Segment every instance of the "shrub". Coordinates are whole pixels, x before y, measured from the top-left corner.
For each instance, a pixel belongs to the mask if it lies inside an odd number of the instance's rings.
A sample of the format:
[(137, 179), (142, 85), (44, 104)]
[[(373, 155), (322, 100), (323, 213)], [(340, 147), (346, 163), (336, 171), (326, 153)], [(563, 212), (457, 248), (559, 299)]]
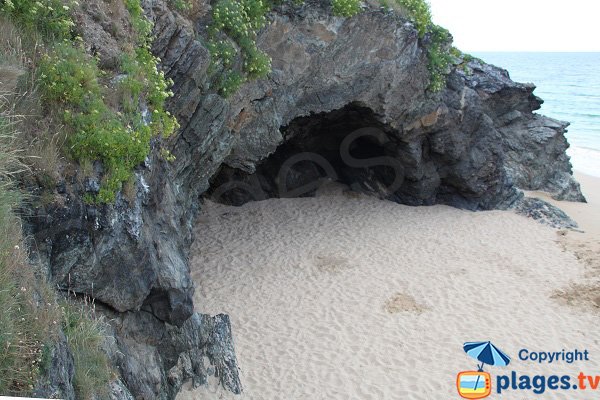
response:
[[(257, 47), (256, 38), (258, 31), (266, 25), (266, 15), (277, 1), (261, 0), (217, 0), (212, 9), (212, 21), (208, 28), (209, 40), (207, 46), (211, 54), (213, 66), (221, 66), (212, 70), (218, 71), (220, 75), (215, 82), (218, 92), (226, 97), (234, 93), (244, 81), (266, 77), (271, 71), (271, 58)], [(360, 12), (360, 0), (332, 0), (332, 8), (335, 15), (350, 17)], [(236, 66), (235, 62), (239, 55), (242, 59), (241, 68)], [(294, 4), (302, 4), (304, 0), (292, 0)]]
[(140, 0), (124, 0), (124, 3), (130, 15), (130, 18), (132, 25), (137, 33), (140, 40), (140, 42), (144, 42), (150, 35), (152, 31), (152, 25), (150, 21), (144, 16), (144, 11), (141, 5)]
[(61, 43), (54, 47), (53, 52), (43, 58), (39, 68), (41, 85), (44, 97), (62, 111), (62, 117), (70, 132), (68, 141), (71, 152), (76, 160), (101, 160), (105, 168), (105, 174), (98, 199), (102, 202), (112, 202), (122, 182), (128, 179), (136, 165), (142, 162), (150, 150), (149, 145), (151, 135), (147, 126), (142, 125), (136, 126), (126, 125), (124, 120), (104, 103), (101, 87), (98, 81), (99, 71), (94, 61), (81, 50), (67, 43)]
[(216, 33), (222, 31), (226, 33), (236, 41), (240, 41), (245, 38), (254, 38), (257, 30), (263, 27), (266, 21), (265, 15), (268, 9), (262, 0), (220, 0), (215, 5), (212, 12), (213, 22), (211, 29), (212, 33)]
[(70, 37), (72, 29), (75, 25), (70, 15), (72, 7), (77, 5), (77, 2), (73, 0), (47, 0), (43, 1), (27, 0), (4, 0), (0, 6), (0, 11), (9, 15), (20, 22), (22, 25), (39, 32), (46, 37), (52, 39), (61, 39)]
[[(271, 72), (271, 58), (256, 46), (256, 40), (257, 32), (266, 24), (266, 14), (270, 9), (270, 5), (262, 0), (219, 0), (214, 6), (212, 12), (212, 23), (209, 27), (209, 41), (208, 46), (213, 62), (222, 66), (225, 70), (217, 82), (219, 93), (226, 97), (234, 93), (241, 84), (248, 79), (256, 79), (264, 77)], [(234, 61), (240, 52), (243, 59), (241, 71), (237, 71), (234, 67)]]
[(360, 4), (360, 0), (332, 0), (332, 4), (333, 14), (337, 16), (351, 17), (357, 14), (361, 11)]
[(181, 11), (187, 11), (191, 9), (192, 5), (189, 0), (169, 0), (169, 5), (173, 6), (176, 10)]
[(69, 42), (62, 42), (55, 46), (52, 52), (43, 58), (39, 68), (39, 75), (46, 100), (55, 103), (59, 103), (59, 107), (76, 107), (82, 109), (89, 108), (93, 102), (101, 100), (102, 93), (98, 81), (99, 71), (93, 59), (83, 52), (80, 48), (74, 47)]
[(428, 70), (430, 74), (430, 80), (429, 89), (434, 92), (442, 90), (445, 86), (448, 72), (452, 59), (449, 46), (449, 39), (450, 35), (447, 30), (437, 25), (433, 24), (431, 12), (429, 4), (424, 0), (394, 0), (402, 13), (412, 21), (421, 39), (426, 39), (427, 43)]
[[(126, 4), (131, 16), (133, 25), (137, 27), (138, 37), (138, 46), (132, 54), (126, 54), (123, 59), (122, 70), (127, 76), (123, 84), (131, 84), (134, 79), (142, 83), (136, 94), (139, 98), (138, 105), (138, 117), (143, 117), (145, 111), (150, 111), (150, 124), (155, 136), (169, 137), (179, 126), (175, 117), (165, 110), (165, 102), (168, 98), (173, 96), (173, 92), (169, 89), (173, 84), (172, 80), (166, 78), (164, 72), (159, 70), (160, 59), (154, 56), (151, 52), (152, 37), (150, 36), (152, 29), (152, 23), (144, 16), (140, 0), (126, 0)], [(145, 110), (142, 106), (145, 101), (148, 106), (149, 110)]]
[(220, 60), (223, 67), (228, 68), (232, 67), (234, 61), (237, 54), (237, 50), (228, 38), (223, 40), (212, 40), (208, 42), (208, 49), (210, 52), (213, 59)]
[(220, 89), (220, 93), (225, 97), (227, 97), (236, 92), (237, 90), (246, 80), (242, 74), (236, 71), (225, 71), (220, 75), (217, 85)]
[(448, 47), (449, 33), (446, 29), (436, 25), (432, 25), (430, 28), (430, 43), (428, 49), (428, 69), (430, 73), (430, 89), (435, 92), (442, 90), (445, 87), (448, 71), (453, 59)]
[(244, 63), (244, 68), (247, 74), (250, 79), (258, 78), (266, 76), (270, 72), (271, 64), (271, 58), (265, 53), (257, 48), (255, 44), (252, 44), (247, 46)]
[(396, 2), (404, 12), (415, 25), (420, 37), (424, 37), (432, 23), (431, 18), (431, 12), (428, 3), (424, 0), (396, 0)]

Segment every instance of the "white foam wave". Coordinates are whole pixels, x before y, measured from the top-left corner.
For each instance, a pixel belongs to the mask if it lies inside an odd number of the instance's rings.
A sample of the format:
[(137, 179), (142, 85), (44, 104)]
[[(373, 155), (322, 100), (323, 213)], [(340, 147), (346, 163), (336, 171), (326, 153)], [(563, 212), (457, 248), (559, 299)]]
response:
[(600, 150), (571, 146), (567, 152), (571, 159), (574, 170), (593, 176), (600, 177)]

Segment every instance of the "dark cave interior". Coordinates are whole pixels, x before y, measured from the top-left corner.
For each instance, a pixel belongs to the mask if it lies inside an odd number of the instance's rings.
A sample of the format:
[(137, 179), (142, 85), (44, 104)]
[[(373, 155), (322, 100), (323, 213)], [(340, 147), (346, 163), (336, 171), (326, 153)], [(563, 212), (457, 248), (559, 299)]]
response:
[(379, 122), (373, 111), (353, 103), (338, 110), (296, 118), (288, 125), (280, 129), (285, 140), (275, 152), (258, 164), (254, 173), (250, 174), (240, 170), (224, 165), (213, 179), (208, 197), (217, 202), (233, 205), (241, 205), (247, 202), (276, 197), (297, 197), (312, 196), (325, 179), (335, 181), (348, 185), (354, 191), (369, 193), (386, 199), (402, 186), (404, 167), (394, 156), (398, 151), (399, 144), (391, 128)]

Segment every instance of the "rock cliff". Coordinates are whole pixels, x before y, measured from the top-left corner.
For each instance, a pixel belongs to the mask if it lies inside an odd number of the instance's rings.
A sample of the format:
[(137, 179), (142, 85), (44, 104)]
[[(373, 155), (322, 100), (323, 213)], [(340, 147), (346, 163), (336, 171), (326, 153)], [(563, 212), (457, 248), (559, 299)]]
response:
[[(188, 250), (193, 239), (192, 228), (202, 194), (237, 204), (266, 197), (310, 194), (313, 183), (325, 176), (348, 183), (352, 188), (410, 205), (444, 204), (475, 210), (516, 207), (520, 202), (522, 189), (546, 190), (561, 199), (584, 201), (577, 183), (572, 179), (564, 134), (567, 124), (534, 113), (542, 103), (533, 93), (534, 86), (512, 82), (506, 71), (479, 61), (458, 58), (449, 75), (446, 89), (435, 93), (428, 90), (429, 77), (426, 55), (427, 38), (420, 39), (414, 26), (396, 13), (369, 7), (353, 18), (332, 17), (328, 3), (316, 1), (276, 6), (258, 39), (258, 45), (273, 58), (272, 73), (265, 79), (249, 82), (228, 99), (219, 96), (213, 87), (209, 52), (203, 44), (209, 7), (207, 3), (190, 19), (172, 10), (164, 0), (145, 0), (146, 15), (154, 22), (154, 53), (161, 58), (164, 72), (175, 81), (170, 109), (180, 120), (181, 130), (168, 144), (177, 161), (170, 163), (153, 154), (136, 172), (136, 189), (132, 200), (120, 194), (113, 206), (84, 205), (82, 194), (96, 189), (98, 182), (71, 180), (61, 182), (56, 189), (62, 200), (33, 210), (28, 225), (38, 260), (58, 288), (92, 296), (111, 319), (116, 339), (110, 350), (124, 385), (113, 390), (114, 398), (173, 398), (184, 381), (191, 379), (199, 386), (215, 375), (228, 390), (241, 391), (228, 317), (197, 314), (203, 304), (192, 304), (193, 284), (189, 275)], [(101, 22), (93, 23), (86, 43), (95, 40), (102, 63), (111, 64), (110, 42), (116, 40)]]

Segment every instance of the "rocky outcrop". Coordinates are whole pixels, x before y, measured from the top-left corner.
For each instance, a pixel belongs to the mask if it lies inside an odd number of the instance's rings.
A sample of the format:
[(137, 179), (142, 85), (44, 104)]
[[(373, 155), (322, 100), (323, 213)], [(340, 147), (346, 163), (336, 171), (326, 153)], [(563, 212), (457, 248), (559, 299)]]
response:
[[(532, 113), (541, 107), (543, 100), (534, 95), (535, 86), (530, 84), (521, 84), (511, 81), (506, 70), (478, 62), (473, 62), (468, 65), (473, 73), (467, 81), (470, 87), (482, 94), (485, 99), (489, 99), (488, 110), (495, 120), (495, 126), (501, 134), (505, 168), (517, 187), (526, 190), (541, 190), (551, 193), (556, 200), (585, 201), (578, 183), (572, 178), (572, 169), (566, 151), (569, 146), (565, 134), (568, 123)], [(521, 103), (520, 107), (514, 106)]]
[[(242, 191), (246, 189), (248, 200), (261, 196), (281, 195), (275, 188), (282, 185), (281, 167), (296, 154), (314, 153), (321, 160), (320, 171), (307, 166), (306, 159), (298, 172), (287, 171), (285, 188), (302, 185), (325, 172), (324, 162), (336, 172), (335, 178), (402, 203), (417, 205), (443, 203), (470, 209), (508, 208), (520, 197), (518, 189), (544, 189), (561, 198), (583, 200), (578, 185), (572, 178), (570, 166), (565, 151), (564, 124), (532, 113), (540, 107), (542, 101), (532, 94), (535, 87), (512, 82), (504, 70), (475, 61), (454, 69), (449, 76), (447, 88), (440, 93), (429, 93), (426, 56), (412, 26), (393, 13), (370, 10), (348, 20), (332, 17), (315, 3), (296, 9), (283, 6), (260, 37), (259, 43), (273, 58), (273, 72), (268, 80), (247, 85), (231, 99), (226, 117), (228, 134), (236, 139), (213, 189), (222, 199), (229, 186), (235, 189), (236, 202), (244, 201)], [(361, 134), (349, 142), (349, 146), (366, 150), (372, 164), (378, 156), (379, 165), (395, 171), (370, 170), (349, 153), (344, 161), (342, 143), (352, 133), (365, 128), (373, 128), (382, 134), (364, 132), (362, 136), (380, 143), (374, 147), (359, 141)], [(193, 119), (185, 132), (190, 136), (196, 131)], [(395, 176), (402, 181), (390, 191)]]
[(573, 220), (564, 212), (558, 208), (538, 198), (525, 197), (516, 205), (515, 210), (519, 213), (542, 223), (558, 229), (574, 229), (578, 227), (577, 223)]
[[(60, 289), (87, 294), (103, 304), (106, 314), (110, 315), (116, 339), (113, 359), (127, 389), (117, 385), (111, 388), (114, 398), (127, 398), (126, 389), (137, 399), (173, 398), (186, 379), (200, 385), (213, 375), (232, 392), (241, 391), (228, 317), (194, 314), (188, 254), (199, 197), (207, 192), (219, 199), (238, 203), (270, 196), (307, 194), (314, 189), (312, 184), (325, 176), (344, 181), (353, 188), (407, 204), (446, 204), (474, 210), (513, 207), (522, 196), (520, 189), (547, 190), (559, 198), (583, 200), (566, 155), (565, 124), (533, 113), (542, 103), (533, 93), (533, 87), (512, 82), (505, 71), (473, 60), (449, 71), (447, 88), (438, 93), (429, 92), (426, 49), (427, 38), (420, 40), (413, 25), (394, 13), (371, 8), (352, 18), (333, 17), (326, 3), (311, 0), (302, 5), (282, 4), (270, 15), (270, 23), (261, 33), (257, 42), (273, 59), (273, 70), (267, 79), (247, 83), (228, 100), (216, 94), (212, 84), (209, 53), (197, 37), (203, 35), (207, 16), (199, 12), (194, 22), (172, 11), (164, 0), (145, 0), (144, 6), (156, 33), (153, 52), (162, 59), (162, 67), (175, 83), (170, 107), (181, 123), (181, 131), (167, 143), (177, 160), (169, 164), (154, 153), (138, 168), (133, 195), (119, 195), (114, 206), (85, 205), (82, 194), (99, 190), (98, 181), (67, 173), (55, 191), (60, 200), (31, 210), (28, 226), (38, 262)], [(93, 32), (104, 41), (117, 40), (100, 26)], [(99, 56), (114, 57), (113, 51), (98, 51)]]
[(112, 324), (114, 328), (113, 334), (117, 339), (116, 347), (112, 353), (113, 362), (117, 367), (128, 390), (135, 399), (165, 399), (174, 398), (184, 383), (191, 380), (193, 387), (206, 385), (210, 379), (216, 379), (226, 389), (237, 394), (241, 393), (242, 386), (239, 378), (229, 319), (226, 315), (209, 316), (195, 313), (180, 327), (165, 324), (150, 313), (140, 312), (117, 314), (106, 309), (105, 312), (113, 317)]
[[(169, 399), (174, 397), (183, 382), (192, 379), (197, 386), (215, 378), (222, 386), (237, 394), (241, 391), (229, 320), (226, 316), (211, 316), (195, 313), (192, 298), (194, 290), (188, 267), (188, 250), (192, 240), (192, 223), (198, 208), (198, 190), (181, 178), (183, 170), (196, 170), (195, 164), (184, 159), (176, 164), (168, 163), (154, 151), (137, 170), (132, 190), (127, 195), (119, 192), (115, 204), (101, 206), (84, 203), (84, 193), (98, 193), (102, 166), (96, 163), (91, 178), (74, 168), (65, 168), (55, 189), (53, 202), (32, 204), (26, 215), (26, 228), (33, 252), (32, 259), (58, 289), (92, 297), (113, 326), (115, 341), (106, 346), (121, 378), (111, 384), (110, 393), (113, 399)], [(208, 52), (195, 39), (190, 22), (170, 12), (166, 2), (146, 3), (146, 7), (164, 17), (164, 26), (157, 22), (157, 32), (178, 34), (192, 41), (179, 50), (176, 40), (169, 37), (169, 48), (178, 65), (172, 72), (183, 79), (177, 81), (177, 92), (190, 98), (198, 97), (199, 80), (204, 79), (209, 61)], [(120, 38), (111, 36), (114, 29), (105, 24), (108, 13), (105, 2), (91, 2), (85, 5), (90, 16), (79, 16), (86, 29), (84, 39), (87, 46), (97, 52), (101, 65), (111, 66)], [(72, 399), (73, 391), (70, 382), (60, 394)], [(58, 382), (72, 379), (72, 362), (70, 368)], [(42, 387), (39, 393), (52, 393), (53, 387)], [(41, 190), (31, 184), (30, 191), (35, 194)], [(206, 153), (219, 154), (215, 149), (207, 148)], [(68, 353), (58, 359), (68, 363)], [(183, 76), (183, 71), (189, 72), (190, 76)]]

